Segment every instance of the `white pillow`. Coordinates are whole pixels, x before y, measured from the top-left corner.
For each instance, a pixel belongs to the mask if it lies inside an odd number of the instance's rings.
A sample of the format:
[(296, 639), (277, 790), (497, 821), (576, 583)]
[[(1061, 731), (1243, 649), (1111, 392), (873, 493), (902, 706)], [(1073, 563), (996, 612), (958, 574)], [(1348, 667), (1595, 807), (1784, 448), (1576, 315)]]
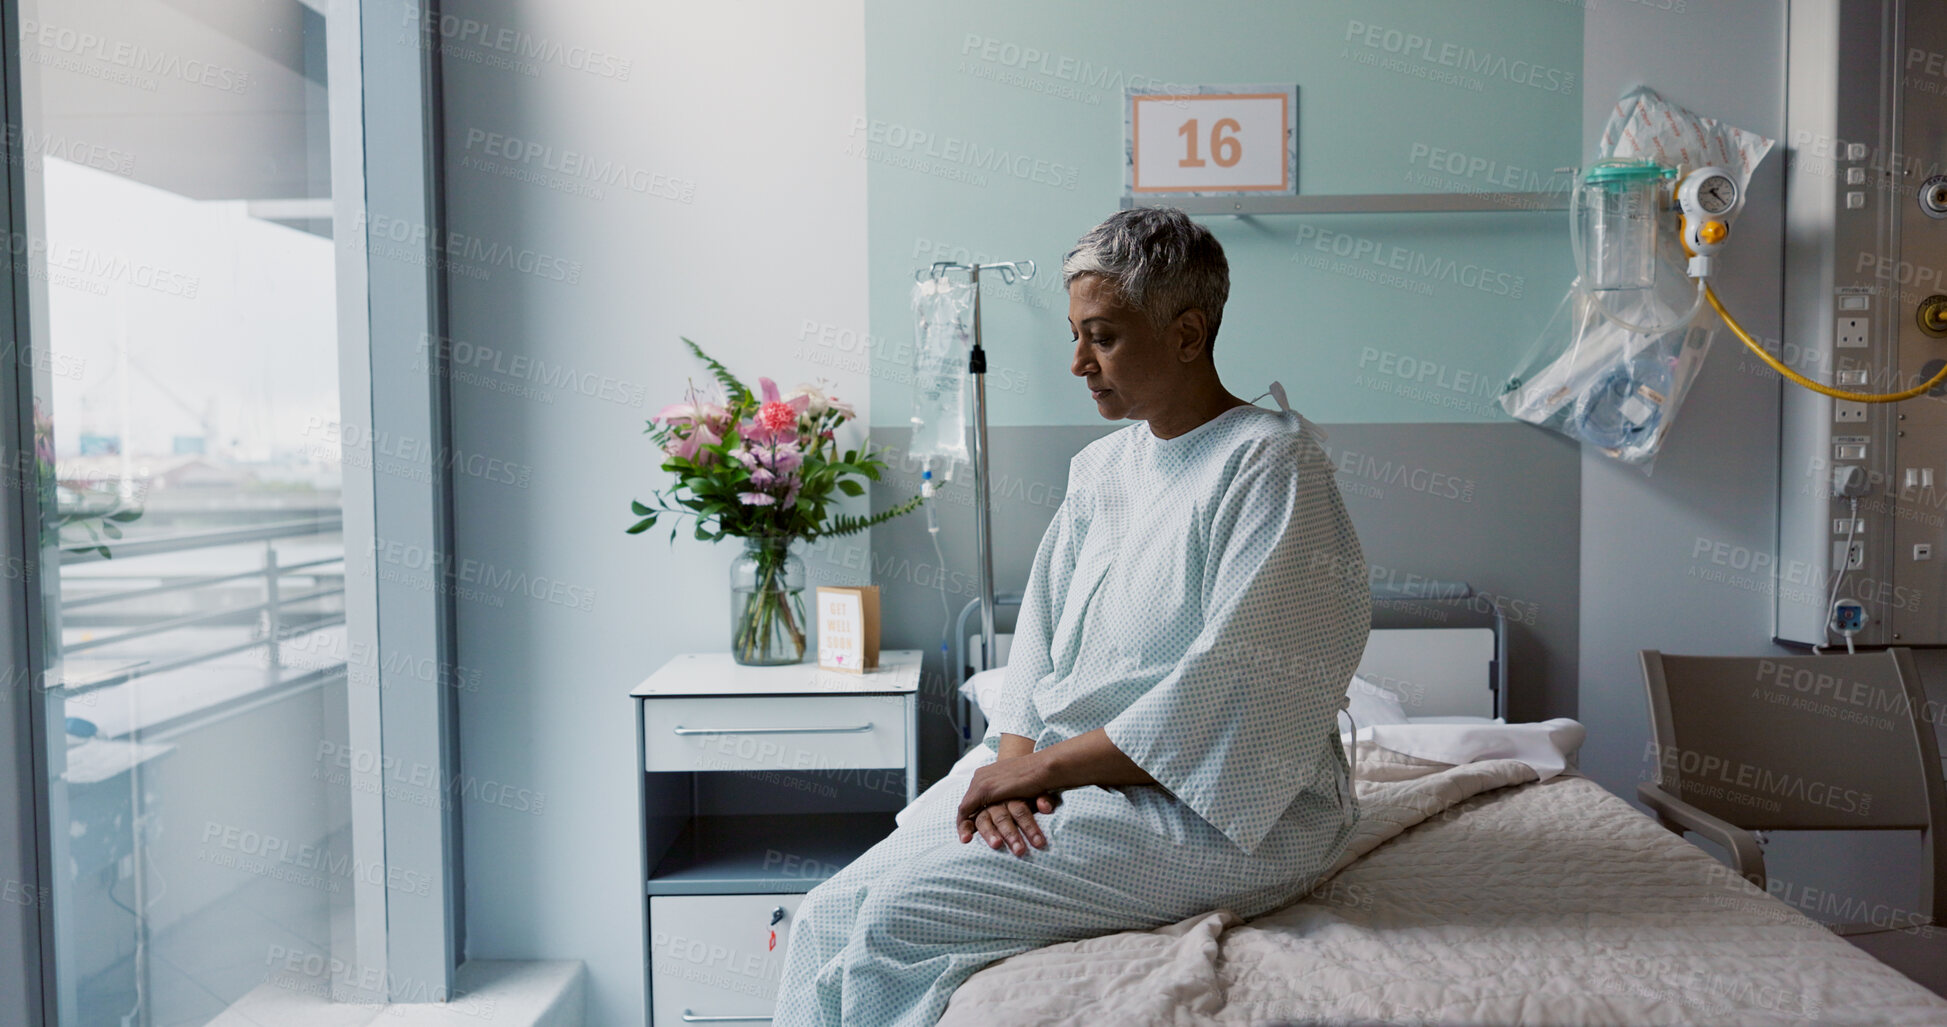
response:
[(1348, 685), (1347, 694), (1351, 701), (1348, 710), (1359, 729), (1385, 724), (1404, 724), (1409, 720), (1398, 698), (1391, 692), (1355, 674)]
[(990, 702), (998, 698), (1004, 685), (1006, 667), (1001, 667), (977, 673), (968, 678), (960, 687), (961, 694), (972, 702), (985, 713), (991, 708)]

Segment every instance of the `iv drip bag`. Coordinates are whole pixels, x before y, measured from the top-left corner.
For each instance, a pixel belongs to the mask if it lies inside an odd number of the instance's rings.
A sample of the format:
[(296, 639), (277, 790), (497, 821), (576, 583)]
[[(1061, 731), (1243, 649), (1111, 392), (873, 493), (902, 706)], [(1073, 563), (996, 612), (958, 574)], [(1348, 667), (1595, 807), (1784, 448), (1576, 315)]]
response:
[(912, 299), (916, 333), (912, 377), (912, 436), (909, 457), (939, 459), (950, 469), (953, 462), (970, 459), (965, 436), (969, 419), (968, 364), (972, 341), (973, 283), (935, 274), (915, 284)]

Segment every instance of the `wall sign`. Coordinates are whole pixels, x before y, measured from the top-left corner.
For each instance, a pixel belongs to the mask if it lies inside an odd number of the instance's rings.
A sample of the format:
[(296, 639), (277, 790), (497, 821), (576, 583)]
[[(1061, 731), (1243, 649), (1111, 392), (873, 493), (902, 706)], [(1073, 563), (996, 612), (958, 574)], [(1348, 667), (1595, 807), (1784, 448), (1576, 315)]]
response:
[(1222, 195), (1243, 193), (1296, 192), (1296, 85), (1197, 86), (1194, 92), (1128, 90), (1125, 108), (1125, 192), (1131, 195), (1178, 194)]

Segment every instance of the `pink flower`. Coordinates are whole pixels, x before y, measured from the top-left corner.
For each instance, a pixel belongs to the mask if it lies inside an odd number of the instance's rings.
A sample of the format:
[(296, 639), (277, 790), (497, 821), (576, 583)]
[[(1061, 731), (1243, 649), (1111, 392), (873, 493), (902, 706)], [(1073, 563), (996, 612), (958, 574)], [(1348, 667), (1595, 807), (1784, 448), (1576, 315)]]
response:
[(706, 466), (714, 462), (715, 454), (703, 447), (719, 444), (723, 439), (706, 425), (698, 424), (686, 432), (679, 429), (665, 446), (665, 452), (670, 456), (692, 461), (701, 466)]
[(653, 418), (671, 429), (671, 436), (665, 443), (665, 454), (707, 466), (716, 458), (706, 447), (720, 444), (732, 425), (731, 413), (720, 404), (700, 401), (693, 386), (687, 391), (685, 401), (665, 407)]
[(745, 505), (754, 506), (769, 506), (776, 503), (776, 498), (768, 494), (760, 492), (745, 492), (739, 494), (739, 498)]
[(56, 464), (56, 458), (53, 434), (54, 429), (51, 414), (44, 412), (37, 397), (34, 402), (33, 425), (33, 436), (35, 456), (38, 461), (50, 468)]
[(671, 405), (664, 408), (655, 416), (655, 420), (672, 426), (689, 425), (707, 427), (719, 435), (730, 421), (729, 411), (721, 405), (696, 401), (693, 395), (688, 401)]
[(803, 453), (795, 442), (765, 442), (754, 446), (747, 444), (731, 451), (730, 456), (747, 468), (754, 470), (761, 468), (779, 472), (790, 472), (802, 465)]
[(762, 403), (754, 419), (743, 427), (746, 439), (774, 442), (788, 437), (796, 438), (799, 419), (811, 404), (808, 396), (798, 395), (787, 400), (782, 398), (774, 381), (768, 378), (759, 378)]
[(684, 402), (667, 406), (657, 413), (654, 419), (672, 428), (691, 427), (704, 430), (717, 442), (730, 428), (733, 421), (730, 411), (721, 404), (700, 399), (692, 383), (686, 390)]
[(769, 402), (761, 406), (754, 419), (758, 426), (775, 438), (796, 431), (799, 413), (784, 402)]

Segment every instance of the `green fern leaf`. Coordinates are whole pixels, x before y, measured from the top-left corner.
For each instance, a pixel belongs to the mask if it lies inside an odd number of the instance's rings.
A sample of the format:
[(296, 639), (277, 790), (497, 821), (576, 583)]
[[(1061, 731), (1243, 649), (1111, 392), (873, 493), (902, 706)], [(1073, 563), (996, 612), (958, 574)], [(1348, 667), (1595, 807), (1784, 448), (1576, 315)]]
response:
[(840, 537), (857, 533), (890, 521), (895, 518), (917, 510), (923, 502), (923, 497), (915, 496), (880, 513), (865, 517), (841, 514), (833, 517), (824, 529), (810, 538)]
[(729, 369), (703, 351), (699, 344), (683, 336), (680, 340), (685, 343), (695, 356), (707, 366), (714, 377), (725, 390), (729, 401), (733, 406), (745, 404), (753, 393)]

